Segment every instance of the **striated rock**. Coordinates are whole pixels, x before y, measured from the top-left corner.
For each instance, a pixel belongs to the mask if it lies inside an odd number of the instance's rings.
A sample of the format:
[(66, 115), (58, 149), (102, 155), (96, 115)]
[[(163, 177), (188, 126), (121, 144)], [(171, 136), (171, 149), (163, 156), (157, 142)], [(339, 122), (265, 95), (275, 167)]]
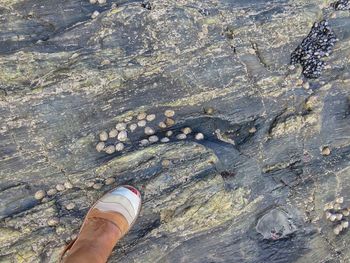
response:
[[(0, 262), (57, 262), (61, 250), (79, 230), (85, 214), (93, 202), (112, 187), (123, 184), (132, 184), (141, 190), (144, 202), (141, 215), (133, 229), (113, 251), (110, 262), (185, 262), (198, 263), (221, 262), (346, 262), (350, 257), (348, 232), (350, 131), (349, 98), (350, 19), (348, 11), (335, 11), (346, 8), (347, 1), (306, 1), (279, 0), (273, 1), (128, 1), (29, 1), (17, 0), (0, 2), (0, 139)], [(311, 58), (297, 57), (298, 63), (290, 65), (291, 54), (302, 43), (302, 51), (312, 50)], [(332, 51), (328, 55), (314, 52), (327, 51), (335, 35), (337, 40)], [(175, 137), (188, 127), (192, 130), (182, 141)], [(45, 191), (47, 196), (38, 201), (35, 196), (37, 190)], [(55, 186), (63, 183), (66, 191), (57, 192)], [(153, 129), (150, 137), (144, 133), (145, 127)], [(114, 130), (116, 123), (121, 123), (118, 136)], [(305, 80), (306, 73), (319, 78)], [(322, 30), (319, 21), (329, 21)], [(74, 208), (66, 209), (70, 203), (76, 204)], [(332, 7), (331, 2), (345, 4)], [(332, 202), (342, 196), (342, 202)], [(317, 36), (308, 35), (312, 29)]]

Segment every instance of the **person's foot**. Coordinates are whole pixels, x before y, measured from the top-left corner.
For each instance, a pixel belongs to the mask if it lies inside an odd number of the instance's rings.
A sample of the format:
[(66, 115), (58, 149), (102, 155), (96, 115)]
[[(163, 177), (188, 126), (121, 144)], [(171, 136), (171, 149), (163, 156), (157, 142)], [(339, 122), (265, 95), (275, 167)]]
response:
[(93, 205), (86, 216), (78, 236), (76, 240), (71, 242), (67, 247), (62, 254), (64, 258), (63, 262), (68, 263), (90, 262), (95, 263), (106, 262), (114, 247), (118, 240), (124, 236), (134, 224), (139, 214), (141, 206), (141, 193), (135, 188), (127, 185), (118, 187), (107, 193)]

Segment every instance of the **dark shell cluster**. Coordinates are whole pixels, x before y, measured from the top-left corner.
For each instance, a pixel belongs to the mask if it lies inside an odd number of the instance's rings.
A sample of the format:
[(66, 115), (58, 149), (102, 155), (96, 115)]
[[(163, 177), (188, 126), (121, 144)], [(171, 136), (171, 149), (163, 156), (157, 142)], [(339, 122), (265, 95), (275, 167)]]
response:
[(325, 62), (321, 60), (322, 58), (330, 55), (337, 40), (337, 39), (334, 33), (331, 29), (326, 20), (322, 20), (322, 21), (318, 23), (314, 23), (313, 27), (308, 35), (297, 48), (293, 52), (291, 56), (291, 64), (295, 64), (300, 63), (303, 68), (303, 73), (305, 77), (310, 78), (318, 78), (325, 66)]
[(348, 0), (338, 0), (337, 2), (333, 3), (332, 4), (332, 8), (333, 6), (335, 10), (350, 10), (350, 1)]

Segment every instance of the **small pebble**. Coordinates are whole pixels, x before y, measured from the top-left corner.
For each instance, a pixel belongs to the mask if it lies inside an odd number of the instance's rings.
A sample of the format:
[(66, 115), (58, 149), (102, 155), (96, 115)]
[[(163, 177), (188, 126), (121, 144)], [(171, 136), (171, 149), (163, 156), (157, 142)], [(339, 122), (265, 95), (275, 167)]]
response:
[(65, 188), (69, 189), (73, 188), (73, 185), (69, 182), (65, 182), (64, 184)]
[(179, 133), (176, 137), (177, 139), (182, 140), (186, 139), (187, 135), (186, 137), (186, 134), (182, 133), (180, 135)]
[(167, 137), (165, 137), (160, 140), (162, 143), (166, 143), (170, 141), (171, 140)]
[(332, 202), (327, 204), (328, 209), (334, 209), (334, 203)]
[(117, 137), (118, 133), (118, 130), (116, 129), (112, 129), (109, 133), (109, 138), (113, 138)]
[(165, 116), (169, 118), (169, 117), (173, 117), (175, 115), (175, 111), (171, 110), (166, 110), (164, 113)]
[(105, 4), (106, 2), (106, 0), (98, 0), (98, 3), (101, 4)]
[(64, 233), (65, 232), (65, 228), (62, 226), (58, 226), (58, 228), (57, 226), (55, 230), (56, 234), (60, 235)]
[(55, 189), (50, 189), (47, 191), (47, 195), (50, 196), (52, 196), (56, 194), (57, 192), (57, 190)]
[(50, 199), (48, 197), (44, 197), (41, 201), (43, 203), (48, 202)]
[(140, 141), (140, 145), (143, 146), (145, 146), (149, 144), (149, 141), (147, 139), (143, 139)]
[(106, 131), (102, 131), (99, 135), (100, 142), (101, 141), (107, 141), (108, 137), (108, 135)]
[(107, 178), (105, 181), (105, 185), (110, 185), (114, 183), (115, 183), (116, 179), (115, 181), (115, 178), (111, 177), (112, 178)]
[(212, 115), (214, 112), (214, 108), (210, 107), (206, 107), (205, 109), (204, 107), (204, 113), (210, 115)]
[(144, 112), (142, 112), (138, 114), (137, 117), (138, 120), (144, 120), (146, 118), (147, 114)]
[(341, 230), (340, 229), (339, 227), (335, 227), (333, 230), (333, 231), (335, 235), (339, 235)]
[(187, 135), (191, 133), (192, 131), (190, 127), (186, 127), (182, 129), (182, 132)]
[(34, 196), (35, 199), (40, 200), (44, 198), (46, 194), (47, 193), (43, 190), (40, 190), (36, 192)]
[(152, 135), (156, 132), (155, 131), (153, 128), (149, 127), (145, 127), (144, 132), (146, 135)]
[(86, 182), (86, 186), (89, 187), (93, 187), (94, 183), (93, 181), (89, 181), (91, 182)]
[(173, 134), (174, 133), (170, 130), (168, 131), (164, 134), (168, 137), (172, 136)]
[(202, 133), (198, 133), (195, 135), (195, 139), (198, 140), (203, 140), (204, 139), (204, 135)]
[(116, 125), (116, 129), (119, 131), (121, 131), (125, 130), (127, 125), (125, 124), (127, 123), (117, 123)]
[(94, 189), (98, 190), (102, 188), (103, 184), (101, 183), (95, 183), (93, 186)]
[(69, 203), (65, 206), (67, 210), (71, 210), (75, 208), (75, 204), (73, 203)]
[(331, 151), (329, 147), (326, 146), (322, 148), (321, 153), (322, 155), (326, 156), (330, 155)]
[(249, 129), (249, 133), (255, 133), (257, 131), (256, 127), (252, 127)]
[(128, 122), (132, 121), (133, 117), (133, 116), (130, 115), (130, 116), (125, 117), (124, 122)]
[(113, 145), (109, 145), (111, 146), (107, 146), (105, 149), (105, 152), (108, 154), (113, 154), (115, 151), (115, 147)]
[(155, 135), (153, 135), (148, 138), (149, 142), (154, 143), (158, 141), (160, 139)]
[(305, 82), (304, 84), (303, 82), (303, 88), (308, 89), (310, 88), (310, 86), (309, 82)]
[(175, 123), (175, 121), (174, 120), (170, 118), (166, 118), (165, 122), (166, 126), (170, 126), (169, 127), (174, 125)]
[(96, 10), (96, 12), (95, 10), (91, 16), (92, 19), (94, 19), (99, 16), (100, 13)]
[(341, 214), (336, 214), (336, 218), (339, 222), (343, 217), (343, 215)]
[(103, 150), (105, 147), (105, 143), (103, 142), (99, 142), (96, 146), (96, 150), (99, 152), (103, 151)]
[(65, 186), (61, 184), (57, 184), (56, 187), (57, 190), (60, 191), (64, 191), (65, 190)]
[(336, 210), (340, 210), (341, 208), (340, 204), (339, 203), (335, 203), (337, 204), (334, 204), (334, 209)]
[(146, 126), (146, 121), (145, 120), (142, 120), (138, 121), (137, 125), (140, 127), (142, 127)]
[(115, 147), (116, 151), (122, 151), (124, 148), (124, 144), (120, 142), (121, 143), (117, 143)]
[(121, 131), (118, 135), (118, 137), (117, 137), (119, 141), (123, 142), (127, 140), (127, 135), (128, 137), (127, 131), (123, 130), (125, 131)]
[(345, 229), (349, 227), (349, 222), (347, 221), (342, 221), (341, 224), (343, 229)]
[(334, 222), (337, 218), (337, 216), (333, 214), (332, 214), (329, 219), (330, 221)]
[(97, 2), (97, 0), (89, 0), (90, 4), (96, 4)]
[(137, 129), (137, 124), (133, 124), (135, 123), (131, 124), (130, 124), (129, 128), (131, 132), (132, 132)]
[(340, 197), (336, 198), (335, 202), (339, 204), (342, 204), (344, 202), (344, 198), (343, 197)]
[(342, 212), (343, 215), (345, 216), (349, 216), (350, 215), (350, 211), (348, 209), (344, 209)]
[(161, 128), (165, 128), (168, 126), (163, 122), (159, 122), (158, 126)]
[(50, 218), (47, 222), (48, 226), (55, 226), (59, 224), (59, 218), (55, 217), (54, 218)]
[(105, 59), (101, 62), (101, 66), (103, 66), (111, 64), (111, 61), (107, 59)]
[(146, 120), (150, 122), (151, 121), (155, 120), (156, 116), (155, 114), (150, 114), (146, 116)]
[(163, 162), (161, 163), (163, 167), (169, 167), (170, 163), (171, 164), (170, 160), (165, 159), (161, 161)]

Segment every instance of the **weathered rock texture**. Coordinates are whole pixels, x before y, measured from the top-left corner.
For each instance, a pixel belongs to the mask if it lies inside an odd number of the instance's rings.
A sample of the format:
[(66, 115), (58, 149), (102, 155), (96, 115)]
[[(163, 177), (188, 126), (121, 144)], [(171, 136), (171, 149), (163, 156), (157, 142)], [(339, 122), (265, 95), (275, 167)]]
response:
[[(124, 183), (133, 184), (141, 189), (144, 198), (141, 216), (132, 231), (115, 249), (109, 262), (191, 262), (195, 263), (226, 262), (265, 263), (269, 262), (325, 263), (350, 262), (350, 235), (347, 229), (337, 236), (332, 232), (335, 224), (325, 219), (324, 205), (339, 196), (344, 196), (344, 207), (350, 206), (350, 70), (350, 12), (335, 11), (329, 0), (277, 0), (273, 1), (251, 0), (191, 0), (117, 1), (109, 0), (103, 6), (77, 0), (56, 1), (52, 0), (0, 0), (0, 253), (0, 262), (56, 262), (60, 251), (78, 229), (89, 206), (108, 189)], [(111, 129), (128, 114), (146, 111), (161, 116), (165, 109), (176, 110), (174, 132), (188, 126), (206, 137), (198, 143), (192, 137), (182, 141), (173, 140), (167, 144), (157, 143), (141, 148), (138, 141), (144, 138), (141, 132), (135, 132), (123, 151), (108, 155), (95, 150), (99, 132)], [(290, 67), (290, 55), (308, 34), (313, 24), (327, 18), (330, 26), (339, 40), (330, 56), (325, 58), (326, 67), (318, 79), (309, 80), (304, 78), (301, 67)], [(41, 201), (34, 199), (34, 193), (41, 189), (46, 191), (68, 181), (74, 186)], [(111, 177), (117, 180), (108, 185), (98, 184)], [(207, 106), (215, 109), (210, 116), (202, 112)], [(320, 148), (329, 146), (330, 155), (322, 155)], [(100, 13), (95, 19), (90, 17), (97, 9)], [(74, 209), (67, 209), (70, 203), (75, 203)]]

